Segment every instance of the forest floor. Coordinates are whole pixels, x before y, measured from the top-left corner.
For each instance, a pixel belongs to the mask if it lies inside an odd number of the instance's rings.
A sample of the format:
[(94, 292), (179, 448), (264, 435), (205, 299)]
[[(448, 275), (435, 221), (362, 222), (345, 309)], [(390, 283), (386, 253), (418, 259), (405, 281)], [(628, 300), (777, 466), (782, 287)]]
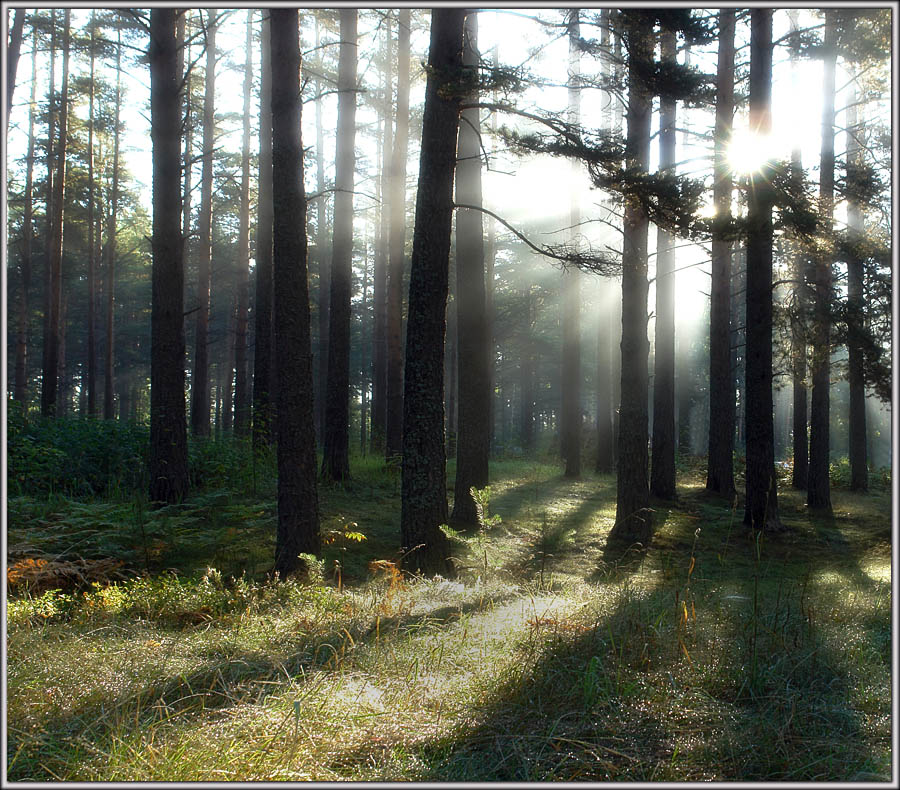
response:
[(458, 579), (403, 579), (394, 569), (399, 528), (399, 471), (356, 458), (352, 483), (321, 488), (323, 531), (330, 543), (310, 581), (274, 583), (263, 578), (273, 552), (274, 506), (271, 474), (227, 481), (227, 454), (223, 465), (185, 505), (153, 511), (123, 491), (101, 498), (9, 493), (7, 669), (8, 779), (51, 781), (405, 780), (434, 781), (622, 780), (887, 781), (891, 780), (891, 501), (886, 487), (865, 495), (833, 490), (834, 515), (810, 515), (799, 492), (778, 492), (787, 534), (765, 538), (746, 533), (734, 504), (705, 494), (699, 466), (681, 469), (678, 502), (655, 504), (655, 534), (647, 553), (621, 557), (603, 553), (616, 506), (613, 476), (565, 480), (556, 464), (526, 459), (493, 462), (488, 513), (501, 521), (460, 538)]

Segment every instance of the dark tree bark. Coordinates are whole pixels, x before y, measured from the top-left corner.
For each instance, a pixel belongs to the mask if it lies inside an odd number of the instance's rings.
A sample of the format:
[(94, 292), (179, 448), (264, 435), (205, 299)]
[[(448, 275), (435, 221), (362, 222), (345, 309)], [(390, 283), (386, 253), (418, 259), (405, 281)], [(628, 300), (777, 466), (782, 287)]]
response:
[(189, 485), (184, 384), (185, 346), (183, 324), (183, 247), (181, 235), (181, 184), (180, 161), (181, 102), (175, 30), (177, 11), (172, 8), (152, 8), (150, 14), (151, 130), (153, 178), (152, 296), (151, 322), (150, 500), (156, 502), (179, 502), (187, 495)]
[(269, 12), (271, 19), (270, 33), (272, 78), (271, 93), (273, 189), (273, 262), (275, 358), (278, 378), (277, 395), (278, 525), (274, 568), (283, 578), (298, 569), (300, 553), (318, 553), (320, 546), (317, 492), (309, 302), (307, 278), (306, 200), (303, 185), (303, 155), (301, 137), (300, 59), (298, 13), (296, 9), (272, 8)]
[(452, 281), (449, 286), (447, 313), (447, 337), (444, 360), (446, 385), (444, 389), (445, 398), (446, 438), (446, 451), (448, 457), (454, 458), (456, 454), (457, 438), (457, 325), (457, 303), (454, 292)]
[(430, 44), (412, 254), (403, 407), (403, 445), (401, 485), (401, 539), (405, 569), (454, 576), (449, 541), (439, 527), (448, 521), (443, 425), (443, 359), (449, 272), (448, 268), (452, 214), (452, 197), (460, 98), (446, 88), (459, 78), (462, 63), (464, 8), (435, 8), (432, 12)]
[(523, 335), (521, 343), (522, 352), (520, 362), (520, 398), (519, 431), (522, 448), (526, 452), (534, 449), (534, 407), (535, 395), (534, 391), (535, 365), (533, 339), (532, 335), (535, 321), (535, 308), (530, 285), (523, 291), (524, 313)]
[(248, 315), (249, 303), (250, 213), (250, 108), (253, 73), (252, 45), (253, 9), (247, 11), (246, 40), (246, 57), (244, 79), (241, 196), (239, 239), (234, 348), (235, 352), (235, 375), (233, 431), (236, 437), (243, 437), (247, 435), (249, 424), (249, 396), (247, 356)]
[[(49, 260), (49, 252), (53, 246), (54, 210), (54, 142), (57, 112), (55, 106), (56, 99), (55, 84), (57, 45), (57, 16), (56, 9), (50, 9), (49, 21), (50, 27), (49, 84), (47, 96), (47, 113), (46, 182), (44, 236), (45, 251), (44, 260), (44, 272), (41, 373), (48, 370), (48, 359), (50, 340), (51, 290), (51, 268)], [(44, 385), (42, 380), (42, 404)]]
[(349, 8), (340, 8), (340, 46), (338, 88), (339, 93), (336, 144), (336, 168), (330, 296), (327, 384), (323, 445), (322, 477), (327, 480), (343, 481), (350, 478), (349, 459), (350, 338), (353, 236), (353, 191), (354, 187), (357, 56), (357, 10)]
[[(852, 255), (848, 262), (848, 305), (849, 309), (848, 336), (849, 424), (849, 458), (851, 473), (850, 489), (857, 491), (868, 491), (866, 403), (864, 372), (864, 359), (861, 339), (865, 311), (863, 261)], [(848, 106), (847, 137), (847, 159), (849, 164), (859, 167), (863, 164), (861, 141), (864, 135), (864, 124), (857, 106), (856, 80), (851, 83), (851, 89)], [(865, 232), (863, 209), (857, 201), (851, 200), (848, 204), (848, 230), (852, 238), (857, 239)]]
[(112, 176), (112, 187), (109, 201), (107, 225), (106, 262), (106, 337), (104, 391), (104, 419), (114, 419), (115, 415), (114, 388), (114, 362), (115, 338), (114, 333), (115, 301), (115, 280), (117, 249), (117, 229), (119, 194), (120, 115), (122, 94), (121, 87), (121, 28), (117, 28), (116, 68), (116, 94)]
[(363, 270), (362, 297), (360, 311), (361, 321), (360, 342), (361, 346), (360, 351), (361, 362), (360, 367), (360, 454), (366, 456), (367, 441), (368, 383), (366, 379), (367, 372), (366, 349), (365, 337), (367, 321), (369, 276), (368, 255), (368, 249), (366, 249), (363, 261), (364, 268)]
[(378, 231), (373, 268), (373, 305), (374, 319), (372, 353), (372, 386), (370, 443), (372, 454), (383, 455), (385, 450), (387, 367), (386, 303), (389, 238), (389, 218), (390, 164), (393, 146), (392, 95), (392, 34), (391, 17), (385, 19), (385, 55), (383, 115), (383, 134), (379, 140), (381, 172), (377, 187), (380, 202)]
[[(736, 492), (733, 469), (735, 409), (734, 377), (731, 365), (731, 317), (730, 302), (732, 271), (732, 242), (718, 229), (711, 242), (710, 336), (709, 342), (710, 378), (707, 490), (730, 497)], [(717, 221), (724, 225), (730, 221), (733, 185), (727, 150), (733, 123), (734, 105), (735, 9), (720, 9), (719, 14), (719, 42), (716, 93), (714, 203)]]
[(210, 428), (209, 340), (212, 240), (212, 201), (215, 124), (214, 110), (215, 106), (216, 31), (216, 10), (211, 8), (207, 10), (206, 27), (206, 66), (203, 113), (201, 200), (199, 220), (197, 305), (195, 329), (195, 341), (191, 387), (191, 431), (193, 436), (209, 436)]
[[(818, 252), (815, 261), (815, 303), (811, 367), (812, 389), (810, 408), (810, 436), (807, 505), (812, 508), (831, 510), (829, 467), (830, 463), (830, 360), (831, 346), (830, 311), (832, 299), (832, 257), (826, 248)], [(833, 222), (835, 85), (836, 57), (836, 32), (834, 10), (826, 9), (825, 16), (824, 85), (819, 190), (820, 213), (825, 237), (830, 236)]]
[(8, 131), (9, 120), (11, 112), (14, 91), (16, 83), (17, 64), (19, 59), (22, 42), (26, 9), (17, 7), (10, 34), (7, 52), (7, 107), (6, 126)]
[(35, 140), (34, 129), (34, 109), (36, 102), (37, 73), (36, 69), (37, 35), (36, 29), (32, 36), (32, 74), (28, 129), (28, 139), (26, 159), (26, 174), (23, 213), (23, 234), (20, 265), (20, 289), (17, 320), (17, 337), (15, 367), (14, 399), (22, 405), (23, 410), (27, 415), (28, 399), (28, 383), (27, 368), (29, 344), (29, 293), (31, 285), (33, 229), (33, 181)]
[[(456, 220), (456, 265), (458, 414), (457, 459), (454, 500), (451, 522), (477, 527), (479, 520), (478, 508), (470, 492), (470, 488), (483, 489), (489, 482), (490, 423), (490, 346), (486, 311), (484, 235), (481, 212), (470, 209), (458, 209)], [(478, 108), (462, 110), (458, 139), (458, 159), (456, 167), (456, 203), (478, 206), (482, 205), (481, 150), (481, 133)], [(463, 65), (475, 67), (480, 62), (477, 41), (477, 12), (470, 12), (465, 19)], [(477, 92), (467, 98), (467, 102), (478, 103)]]
[[(317, 362), (315, 384), (316, 397), (314, 404), (315, 424), (319, 441), (324, 436), (327, 393), (327, 380), (330, 292), (330, 262), (326, 254), (327, 244), (327, 200), (325, 196), (323, 103), (322, 96), (323, 90), (321, 81), (315, 80), (316, 173), (317, 192), (320, 197), (316, 201), (316, 215), (315, 252), (312, 261), (316, 269), (318, 282), (317, 293), (318, 325)], [(320, 46), (320, 24), (317, 16), (315, 25), (316, 47)]]
[[(771, 163), (766, 163), (753, 177), (748, 194), (746, 273), (746, 352), (745, 375), (746, 495), (744, 523), (755, 531), (779, 531), (783, 528), (778, 515), (776, 478), (774, 463), (774, 436), (772, 382), (772, 323), (773, 197)], [(772, 9), (754, 8), (751, 12), (750, 74), (750, 133), (764, 136), (769, 134), (771, 127), (772, 45)]]
[(71, 10), (67, 8), (64, 13), (63, 48), (63, 71), (59, 102), (58, 143), (56, 154), (56, 171), (53, 183), (53, 191), (50, 246), (48, 252), (49, 276), (49, 302), (47, 350), (42, 379), (41, 408), (42, 416), (56, 416), (58, 408), (57, 402), (60, 331), (64, 205), (67, 143), (68, 89), (70, 26)]
[(596, 383), (597, 399), (597, 453), (594, 471), (601, 474), (613, 473), (615, 467), (614, 452), (614, 439), (612, 413), (613, 406), (612, 393), (612, 359), (614, 352), (615, 323), (609, 297), (616, 298), (612, 288), (603, 283), (601, 287), (602, 299), (598, 326), (597, 349)]
[(402, 451), (402, 433), (404, 421), (404, 405), (402, 325), (403, 277), (405, 254), (406, 230), (406, 182), (409, 112), (410, 32), (410, 10), (401, 7), (398, 22), (398, 68), (396, 124), (391, 170), (391, 185), (389, 197), (390, 225), (390, 248), (387, 280), (386, 319), (387, 353), (386, 417), (385, 454), (387, 458), (395, 457)]
[[(673, 235), (661, 227), (657, 228), (655, 353), (654, 366), (652, 451), (650, 490), (654, 496), (670, 500), (676, 498), (675, 447), (675, 285)], [(660, 102), (659, 171), (665, 174), (674, 174), (676, 159), (676, 100), (662, 95)], [(676, 61), (676, 37), (674, 32), (664, 29), (661, 34), (661, 55), (663, 64), (674, 65)]]
[[(192, 93), (193, 75), (184, 70), (185, 54), (187, 63), (191, 63), (191, 47), (189, 41), (185, 43), (186, 51), (182, 50), (179, 58), (180, 72), (183, 76), (184, 84), (184, 115), (183, 128), (184, 132), (183, 189), (182, 230), (183, 246), (183, 265), (186, 271), (189, 267), (191, 251), (191, 217), (192, 195), (193, 124), (192, 101)], [(178, 28), (183, 41), (188, 16), (190, 9), (184, 9), (178, 18)]]
[(87, 163), (88, 161), (88, 269), (87, 278), (88, 282), (87, 347), (87, 416), (94, 417), (97, 413), (96, 384), (97, 378), (96, 339), (96, 245), (95, 234), (95, 189), (94, 166), (94, 86), (95, 64), (95, 17), (92, 11), (90, 34), (90, 74)]
[[(582, 427), (581, 394), (581, 350), (580, 327), (581, 275), (577, 268), (573, 267), (563, 272), (561, 285), (562, 291), (560, 304), (562, 337), (560, 424), (560, 447), (565, 466), (564, 476), (577, 479), (581, 473), (581, 449)], [(567, 13), (567, 23), (569, 43), (568, 87), (568, 104), (567, 119), (569, 123), (577, 126), (580, 121), (580, 51), (578, 44), (580, 33), (579, 9), (570, 9)], [(580, 210), (577, 197), (573, 195), (570, 211), (570, 224), (572, 236), (576, 234), (580, 219)], [(576, 172), (580, 167), (580, 163), (572, 162), (571, 166)]]
[(272, 229), (273, 217), (272, 194), (272, 139), (270, 22), (268, 10), (262, 12), (261, 29), (260, 102), (259, 162), (256, 244), (255, 302), (255, 323), (254, 328), (255, 344), (253, 382), (253, 444), (256, 452), (268, 445), (274, 437), (274, 381), (272, 339), (272, 276)]
[[(620, 410), (617, 446), (617, 501), (616, 522), (607, 539), (612, 544), (648, 543), (651, 533), (651, 514), (649, 508), (648, 465), (648, 371), (647, 300), (648, 294), (647, 261), (648, 217), (636, 195), (626, 195), (623, 228), (622, 320)], [(647, 173), (649, 163), (652, 96), (643, 76), (652, 60), (653, 50), (652, 16), (640, 11), (620, 12), (629, 49), (626, 165)]]

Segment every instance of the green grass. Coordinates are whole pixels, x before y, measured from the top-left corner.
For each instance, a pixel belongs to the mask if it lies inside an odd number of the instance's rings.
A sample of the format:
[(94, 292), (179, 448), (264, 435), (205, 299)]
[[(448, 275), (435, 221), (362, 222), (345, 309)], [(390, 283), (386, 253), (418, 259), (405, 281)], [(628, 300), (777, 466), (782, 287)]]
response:
[[(352, 482), (319, 490), (324, 531), (353, 523), (366, 540), (331, 544), (323, 553), (322, 581), (269, 583), (274, 513), (269, 477), (231, 476), (229, 488), (215, 488), (215, 469), (190, 501), (167, 513), (143, 511), (137, 502), (18, 497), (10, 501), (10, 551), (56, 560), (119, 558), (123, 580), (11, 597), (8, 609), (8, 778), (47, 781), (413, 780), (428, 781), (703, 781), (888, 781), (891, 777), (891, 664), (890, 495), (883, 489), (864, 496), (835, 489), (833, 518), (809, 515), (799, 492), (779, 491), (781, 513), (791, 532), (761, 541), (743, 532), (740, 509), (705, 493), (696, 470), (683, 472), (677, 504), (656, 502), (656, 529), (650, 550), (642, 556), (608, 555), (604, 543), (615, 514), (615, 480), (605, 476), (566, 481), (556, 466), (527, 458), (493, 463), (489, 511), (502, 521), (460, 545), (458, 580), (405, 579), (369, 570), (370, 561), (397, 559), (400, 474), (373, 460), (354, 459)], [(335, 561), (341, 564), (342, 590), (336, 589)]]

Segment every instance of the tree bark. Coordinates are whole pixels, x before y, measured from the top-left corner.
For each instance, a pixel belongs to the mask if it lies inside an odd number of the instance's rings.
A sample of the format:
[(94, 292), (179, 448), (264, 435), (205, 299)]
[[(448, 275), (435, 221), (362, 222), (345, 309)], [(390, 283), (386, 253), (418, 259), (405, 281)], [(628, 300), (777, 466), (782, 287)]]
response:
[(272, 198), (272, 145), (270, 21), (268, 12), (263, 10), (261, 22), (260, 108), (258, 201), (257, 206), (255, 300), (255, 344), (253, 382), (253, 445), (256, 452), (267, 446), (274, 437), (274, 380), (272, 338), (272, 303), (273, 295), (272, 244), (273, 211)]
[(533, 337), (533, 332), (535, 320), (535, 307), (530, 284), (523, 292), (522, 296), (524, 303), (524, 321), (521, 345), (522, 351), (520, 361), (520, 398), (519, 431), (522, 449), (527, 452), (534, 449), (534, 417), (535, 395), (534, 390), (535, 368)]
[(212, 242), (212, 198), (214, 153), (215, 119), (216, 15), (216, 9), (207, 9), (206, 66), (203, 115), (201, 198), (199, 221), (199, 245), (197, 297), (198, 301), (195, 328), (195, 343), (191, 387), (191, 431), (193, 436), (210, 436), (209, 337)]
[[(832, 292), (832, 254), (823, 244), (815, 259), (815, 285), (814, 338), (811, 365), (812, 390), (810, 408), (810, 437), (807, 503), (810, 508), (831, 510), (829, 467), (830, 463), (830, 357), (831, 349), (830, 312)], [(834, 10), (828, 8), (825, 13), (824, 85), (819, 186), (819, 197), (822, 232), (826, 239), (830, 236), (833, 222), (835, 85), (836, 57), (836, 32)]]
[(298, 13), (296, 9), (272, 8), (270, 33), (272, 74), (271, 109), (272, 113), (274, 321), (276, 368), (278, 372), (277, 401), (278, 522), (276, 544), (275, 569), (283, 578), (298, 569), (300, 552), (316, 554), (320, 547), (317, 492), (309, 302), (307, 278), (306, 202), (303, 184), (303, 155), (301, 137), (300, 59)]
[(117, 31), (115, 124), (113, 150), (112, 183), (107, 224), (106, 265), (106, 341), (105, 366), (104, 419), (115, 419), (114, 386), (114, 355), (115, 345), (114, 328), (115, 306), (115, 279), (117, 248), (117, 228), (119, 193), (120, 116), (122, 95), (121, 86), (121, 27)]
[[(650, 479), (650, 490), (653, 495), (667, 500), (676, 499), (675, 448), (675, 285), (673, 235), (661, 227), (657, 227), (655, 348), (653, 402), (652, 461)], [(663, 95), (660, 100), (659, 173), (674, 175), (676, 159), (676, 100)], [(661, 34), (661, 51), (662, 63), (674, 66), (676, 62), (676, 37), (674, 32), (664, 29)]]
[(401, 7), (398, 22), (398, 68), (396, 124), (391, 170), (391, 185), (389, 198), (390, 224), (390, 248), (388, 269), (386, 309), (387, 363), (385, 456), (389, 459), (397, 456), (402, 451), (402, 433), (404, 421), (404, 405), (402, 321), (403, 280), (406, 234), (406, 183), (409, 113), (410, 31), (410, 10)]
[(10, 39), (7, 51), (7, 106), (6, 127), (8, 132), (9, 119), (11, 114), (13, 97), (16, 81), (17, 66), (22, 42), (26, 9), (17, 7), (10, 33)]
[(430, 43), (411, 268), (403, 409), (401, 536), (405, 569), (454, 576), (449, 542), (439, 526), (448, 522), (443, 425), (443, 359), (449, 272), (448, 268), (452, 214), (453, 180), (455, 166), (460, 97), (446, 90), (459, 76), (462, 64), (464, 8), (435, 8), (432, 12)]
[[(721, 229), (717, 229), (712, 238), (711, 251), (710, 336), (709, 342), (710, 378), (707, 490), (730, 497), (736, 492), (733, 471), (735, 404), (734, 376), (731, 366), (731, 319), (730, 300), (733, 244)], [(733, 184), (728, 158), (728, 148), (733, 122), (734, 106), (735, 10), (722, 8), (719, 12), (719, 41), (716, 92), (714, 203), (717, 222), (724, 226), (730, 222)]]
[[(779, 531), (783, 529), (778, 513), (776, 477), (774, 463), (774, 436), (772, 382), (772, 322), (773, 198), (771, 162), (767, 162), (753, 178), (748, 193), (748, 234), (746, 258), (746, 344), (745, 383), (746, 497), (744, 523), (755, 531)], [(750, 75), (750, 132), (765, 137), (771, 128), (772, 45), (772, 9), (753, 8), (751, 12)]]
[[(314, 83), (315, 87), (316, 165), (316, 178), (318, 198), (316, 202), (316, 229), (313, 261), (318, 275), (317, 300), (318, 315), (317, 320), (318, 328), (317, 361), (315, 385), (316, 398), (314, 404), (315, 424), (320, 442), (325, 432), (325, 419), (327, 395), (327, 378), (329, 326), (330, 280), (330, 265), (326, 255), (327, 219), (327, 199), (325, 195), (323, 107), (321, 82), (317, 79)], [(317, 16), (315, 25), (316, 47), (320, 46), (320, 24)]]
[[(479, 523), (478, 507), (470, 492), (471, 488), (482, 489), (489, 483), (490, 424), (490, 343), (486, 310), (484, 233), (482, 213), (471, 209), (458, 209), (456, 220), (456, 265), (458, 413), (457, 458), (454, 501), (451, 522), (476, 527)], [(462, 111), (458, 139), (458, 159), (456, 167), (456, 202), (480, 207), (482, 201), (481, 152), (481, 131), (478, 108)], [(476, 67), (479, 61), (477, 12), (470, 12), (465, 19), (463, 65)], [(479, 95), (475, 92), (467, 98), (468, 102), (477, 103)]]
[(90, 38), (90, 75), (87, 161), (88, 165), (88, 271), (87, 275), (88, 299), (87, 378), (86, 382), (87, 394), (87, 414), (91, 417), (96, 416), (96, 382), (97, 376), (96, 343), (96, 273), (95, 238), (95, 190), (94, 167), (94, 88), (95, 66), (95, 15), (92, 11)]
[(151, 128), (153, 177), (152, 297), (151, 322), (150, 499), (155, 502), (179, 502), (189, 492), (184, 382), (185, 346), (183, 324), (183, 247), (181, 235), (181, 194), (180, 159), (181, 103), (175, 34), (176, 11), (172, 8), (152, 8), (150, 14)]
[(55, 416), (57, 412), (58, 378), (62, 273), (64, 198), (66, 171), (69, 61), (71, 9), (66, 8), (64, 14), (63, 47), (63, 69), (60, 95), (58, 148), (56, 154), (56, 170), (53, 186), (53, 209), (51, 221), (51, 240), (48, 257), (50, 279), (47, 352), (42, 381), (41, 412), (43, 416)]
[(248, 316), (249, 303), (250, 213), (250, 108), (253, 77), (252, 36), (254, 11), (250, 8), (247, 13), (246, 36), (246, 56), (244, 81), (241, 197), (239, 236), (237, 298), (234, 342), (235, 352), (234, 435), (241, 438), (247, 435), (249, 424), (249, 396), (247, 354)]
[[(645, 548), (651, 535), (651, 514), (649, 508), (648, 463), (648, 371), (647, 301), (648, 295), (647, 263), (648, 217), (636, 195), (625, 195), (623, 231), (622, 317), (620, 411), (617, 447), (617, 499), (616, 522), (607, 539), (610, 544), (642, 544)], [(652, 18), (642, 11), (621, 12), (629, 48), (626, 164), (644, 173), (648, 170), (650, 149), (651, 95), (643, 76), (652, 60), (653, 49)]]
[(323, 442), (322, 477), (327, 480), (342, 481), (350, 478), (349, 459), (350, 339), (353, 237), (353, 192), (354, 186), (357, 55), (357, 10), (349, 8), (340, 8), (340, 46), (338, 88), (339, 92), (336, 145), (336, 167), (330, 295), (327, 388)]

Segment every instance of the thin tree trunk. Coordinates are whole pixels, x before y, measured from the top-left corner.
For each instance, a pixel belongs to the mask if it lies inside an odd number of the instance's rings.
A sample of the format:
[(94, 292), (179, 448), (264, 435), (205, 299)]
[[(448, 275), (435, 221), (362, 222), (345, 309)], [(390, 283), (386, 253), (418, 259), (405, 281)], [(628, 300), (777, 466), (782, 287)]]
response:
[(614, 454), (614, 441), (612, 411), (613, 406), (612, 393), (612, 359), (614, 352), (614, 330), (613, 311), (610, 301), (616, 297), (613, 289), (605, 282), (600, 283), (600, 302), (597, 343), (596, 385), (597, 397), (597, 453), (595, 467), (596, 473), (605, 474), (613, 473), (615, 467)]
[[(783, 529), (777, 508), (777, 485), (774, 463), (774, 433), (772, 383), (773, 329), (772, 313), (773, 229), (772, 214), (773, 198), (771, 163), (766, 163), (754, 177), (748, 192), (748, 234), (746, 258), (745, 380), (746, 496), (744, 523), (755, 531), (779, 531)], [(751, 12), (750, 75), (750, 133), (765, 137), (771, 130), (772, 46), (772, 9), (754, 8)]]
[(535, 308), (530, 285), (523, 291), (524, 309), (524, 329), (521, 344), (522, 352), (520, 362), (520, 415), (519, 424), (520, 442), (524, 451), (528, 452), (534, 449), (534, 391), (535, 365), (533, 339), (533, 332), (535, 320)]
[(464, 8), (434, 8), (432, 14), (421, 151), (411, 267), (403, 407), (401, 497), (401, 542), (405, 569), (454, 576), (449, 541), (439, 527), (448, 521), (443, 425), (443, 364), (448, 288), (453, 189), (460, 97), (441, 91), (446, 83), (458, 80), (462, 65)]
[(57, 412), (57, 397), (60, 331), (64, 206), (64, 198), (66, 171), (68, 96), (69, 50), (71, 10), (67, 8), (64, 12), (63, 51), (63, 68), (59, 110), (59, 142), (56, 154), (56, 172), (53, 185), (54, 189), (50, 247), (48, 251), (50, 278), (47, 357), (43, 372), (41, 410), (43, 416), (55, 416)]
[[(609, 544), (626, 544), (639, 543), (646, 547), (651, 533), (651, 514), (649, 508), (648, 465), (648, 369), (647, 302), (648, 294), (647, 263), (648, 217), (637, 196), (626, 196), (624, 214), (623, 265), (622, 284), (621, 395), (617, 466), (617, 499), (616, 522), (608, 537)], [(648, 171), (650, 150), (651, 94), (642, 76), (652, 61), (653, 46), (652, 24), (645, 12), (629, 11), (623, 14), (629, 42), (626, 164), (643, 172)]]
[[(192, 165), (193, 151), (193, 128), (192, 93), (193, 76), (184, 70), (185, 57), (180, 57), (181, 66), (179, 73), (183, 74), (184, 86), (184, 153), (183, 166), (184, 176), (182, 230), (183, 246), (183, 262), (186, 271), (189, 267), (191, 248)], [(179, 29), (186, 28), (189, 9), (184, 9), (179, 15)], [(191, 50), (190, 43), (186, 43), (187, 49), (185, 53), (187, 63), (191, 63)]]
[[(563, 271), (561, 303), (562, 351), (560, 422), (560, 446), (565, 466), (564, 475), (570, 478), (580, 477), (581, 472), (581, 450), (582, 428), (581, 397), (581, 354), (580, 327), (581, 275), (576, 267)], [(568, 13), (569, 60), (568, 67), (569, 78), (567, 122), (576, 126), (580, 121), (580, 50), (578, 44), (580, 33), (579, 9), (571, 9)], [(572, 237), (576, 236), (580, 218), (580, 209), (577, 195), (572, 195), (569, 223)], [(573, 172), (578, 173), (582, 165), (573, 161), (571, 165)]]
[(454, 458), (456, 454), (458, 433), (457, 421), (458, 415), (457, 399), (458, 387), (457, 374), (458, 344), (457, 340), (458, 314), (458, 304), (452, 283), (448, 287), (447, 328), (447, 340), (445, 346), (445, 380), (447, 384), (445, 388), (446, 453), (448, 458)]
[[(316, 202), (316, 216), (315, 253), (312, 259), (318, 274), (317, 303), (318, 313), (318, 332), (315, 409), (315, 425), (321, 443), (325, 433), (325, 419), (327, 395), (327, 373), (328, 359), (330, 288), (330, 263), (325, 252), (327, 245), (327, 200), (325, 196), (323, 102), (321, 81), (315, 80), (316, 178), (318, 198)], [(317, 16), (315, 25), (316, 47), (320, 46), (320, 24)]]
[(336, 168), (330, 296), (328, 357), (322, 471), (323, 478), (338, 481), (349, 479), (350, 338), (353, 236), (353, 191), (354, 187), (357, 56), (357, 10), (343, 7), (340, 11), (340, 47), (338, 88), (339, 92), (336, 145)]
[[(471, 209), (458, 209), (456, 221), (457, 370), (458, 382), (458, 416), (457, 459), (454, 501), (451, 521), (476, 527), (479, 522), (478, 508), (471, 494), (471, 488), (484, 489), (489, 481), (490, 425), (490, 359), (491, 351), (486, 310), (484, 233), (482, 213)], [(469, 205), (482, 206), (481, 133), (478, 108), (470, 108), (462, 112), (458, 137), (458, 159), (456, 167), (456, 202)], [(472, 10), (465, 18), (463, 64), (476, 67), (480, 58), (477, 41), (478, 14)], [(477, 91), (467, 101), (478, 103)]]
[[(652, 456), (650, 490), (654, 496), (670, 500), (676, 498), (675, 452), (675, 285), (673, 236), (663, 228), (657, 227), (655, 351), (654, 366)], [(676, 159), (676, 100), (663, 96), (660, 100), (659, 167), (660, 174), (674, 175)], [(661, 34), (661, 51), (662, 63), (674, 66), (676, 62), (676, 37), (674, 32), (664, 29)]]
[(90, 417), (96, 416), (97, 410), (96, 387), (97, 371), (96, 348), (96, 287), (95, 222), (94, 139), (94, 86), (95, 64), (95, 15), (93, 11), (91, 16), (90, 55), (89, 117), (88, 122), (88, 149), (87, 153), (88, 169), (88, 307), (87, 368), (87, 412)]
[(401, 452), (404, 408), (402, 324), (403, 278), (405, 255), (406, 227), (406, 183), (409, 113), (410, 51), (410, 9), (400, 8), (398, 24), (398, 72), (396, 118), (396, 127), (391, 168), (391, 185), (389, 197), (390, 223), (390, 246), (386, 304), (387, 366), (385, 452), (387, 458), (395, 457)]
[(104, 419), (111, 419), (115, 418), (114, 397), (114, 356), (115, 344), (114, 327), (115, 305), (115, 276), (117, 252), (117, 230), (119, 191), (120, 118), (121, 110), (121, 28), (117, 32), (115, 124), (113, 150), (112, 182), (107, 229), (106, 260), (106, 343), (105, 368)]
[(246, 36), (246, 55), (244, 83), (241, 198), (238, 257), (238, 273), (234, 344), (235, 352), (234, 431), (236, 437), (246, 436), (249, 424), (249, 403), (247, 357), (248, 311), (249, 307), (250, 207), (250, 109), (253, 74), (252, 46), (253, 10), (249, 9), (247, 13)]
[(17, 7), (10, 33), (10, 39), (7, 51), (7, 108), (6, 125), (7, 131), (11, 113), (14, 91), (16, 83), (16, 76), (22, 41), (26, 9)]
[(55, 83), (57, 40), (57, 16), (56, 9), (50, 9), (50, 18), (49, 84), (47, 98), (48, 109), (46, 166), (47, 165), (45, 211), (43, 313), (42, 332), (42, 355), (41, 359), (42, 381), (42, 404), (44, 387), (43, 372), (48, 370), (48, 360), (50, 341), (51, 289), (51, 271), (49, 255), (53, 245), (54, 210), (53, 206), (54, 194), (54, 141), (57, 111), (56, 106)]
[(320, 546), (316, 476), (316, 455), (314, 426), (309, 301), (307, 274), (306, 204), (303, 182), (303, 155), (301, 137), (300, 61), (298, 15), (297, 9), (272, 8), (270, 33), (272, 74), (271, 108), (272, 112), (273, 262), (275, 353), (278, 375), (277, 397), (278, 521), (276, 544), (275, 569), (283, 578), (298, 569), (300, 553), (318, 554)]
[[(815, 259), (815, 304), (814, 337), (812, 361), (812, 390), (810, 408), (810, 440), (807, 503), (810, 508), (831, 510), (829, 467), (830, 463), (830, 367), (831, 337), (829, 312), (831, 307), (832, 287), (832, 254), (826, 249), (821, 249)], [(825, 15), (824, 85), (819, 191), (820, 213), (823, 225), (822, 232), (826, 239), (830, 236), (833, 221), (835, 84), (836, 58), (836, 38), (835, 11), (827, 8)]]
[(23, 235), (20, 265), (20, 286), (15, 371), (14, 398), (22, 405), (23, 413), (27, 415), (28, 401), (28, 380), (27, 369), (29, 342), (29, 293), (31, 285), (33, 229), (33, 181), (35, 141), (34, 136), (34, 110), (36, 102), (37, 70), (36, 72), (37, 34), (36, 28), (32, 35), (32, 74), (26, 161), (26, 175), (23, 214)]
[(366, 355), (366, 345), (365, 341), (367, 320), (369, 275), (368, 256), (368, 242), (366, 248), (363, 260), (364, 269), (363, 271), (362, 296), (360, 312), (360, 354), (361, 358), (360, 371), (360, 454), (365, 456), (367, 445), (367, 399), (368, 383), (366, 379), (367, 366)]
[(183, 324), (183, 246), (181, 236), (181, 185), (180, 162), (181, 100), (175, 36), (176, 12), (174, 8), (152, 8), (150, 15), (151, 127), (153, 179), (152, 297), (151, 330), (150, 481), (149, 499), (156, 502), (179, 502), (187, 495), (189, 483), (188, 474), (184, 379), (185, 346)]
[(207, 9), (206, 69), (203, 114), (203, 165), (201, 179), (201, 201), (199, 223), (199, 243), (197, 295), (198, 301), (195, 330), (195, 344), (191, 388), (191, 431), (193, 436), (208, 436), (210, 432), (209, 338), (212, 242), (212, 202), (215, 120), (214, 112), (215, 106), (216, 31), (216, 9)]
[(274, 437), (274, 381), (272, 336), (273, 328), (272, 302), (273, 298), (272, 229), (273, 225), (272, 180), (271, 53), (269, 12), (263, 9), (261, 23), (259, 166), (256, 245), (255, 312), (254, 336), (255, 340), (253, 383), (253, 444), (256, 452), (268, 445)]

